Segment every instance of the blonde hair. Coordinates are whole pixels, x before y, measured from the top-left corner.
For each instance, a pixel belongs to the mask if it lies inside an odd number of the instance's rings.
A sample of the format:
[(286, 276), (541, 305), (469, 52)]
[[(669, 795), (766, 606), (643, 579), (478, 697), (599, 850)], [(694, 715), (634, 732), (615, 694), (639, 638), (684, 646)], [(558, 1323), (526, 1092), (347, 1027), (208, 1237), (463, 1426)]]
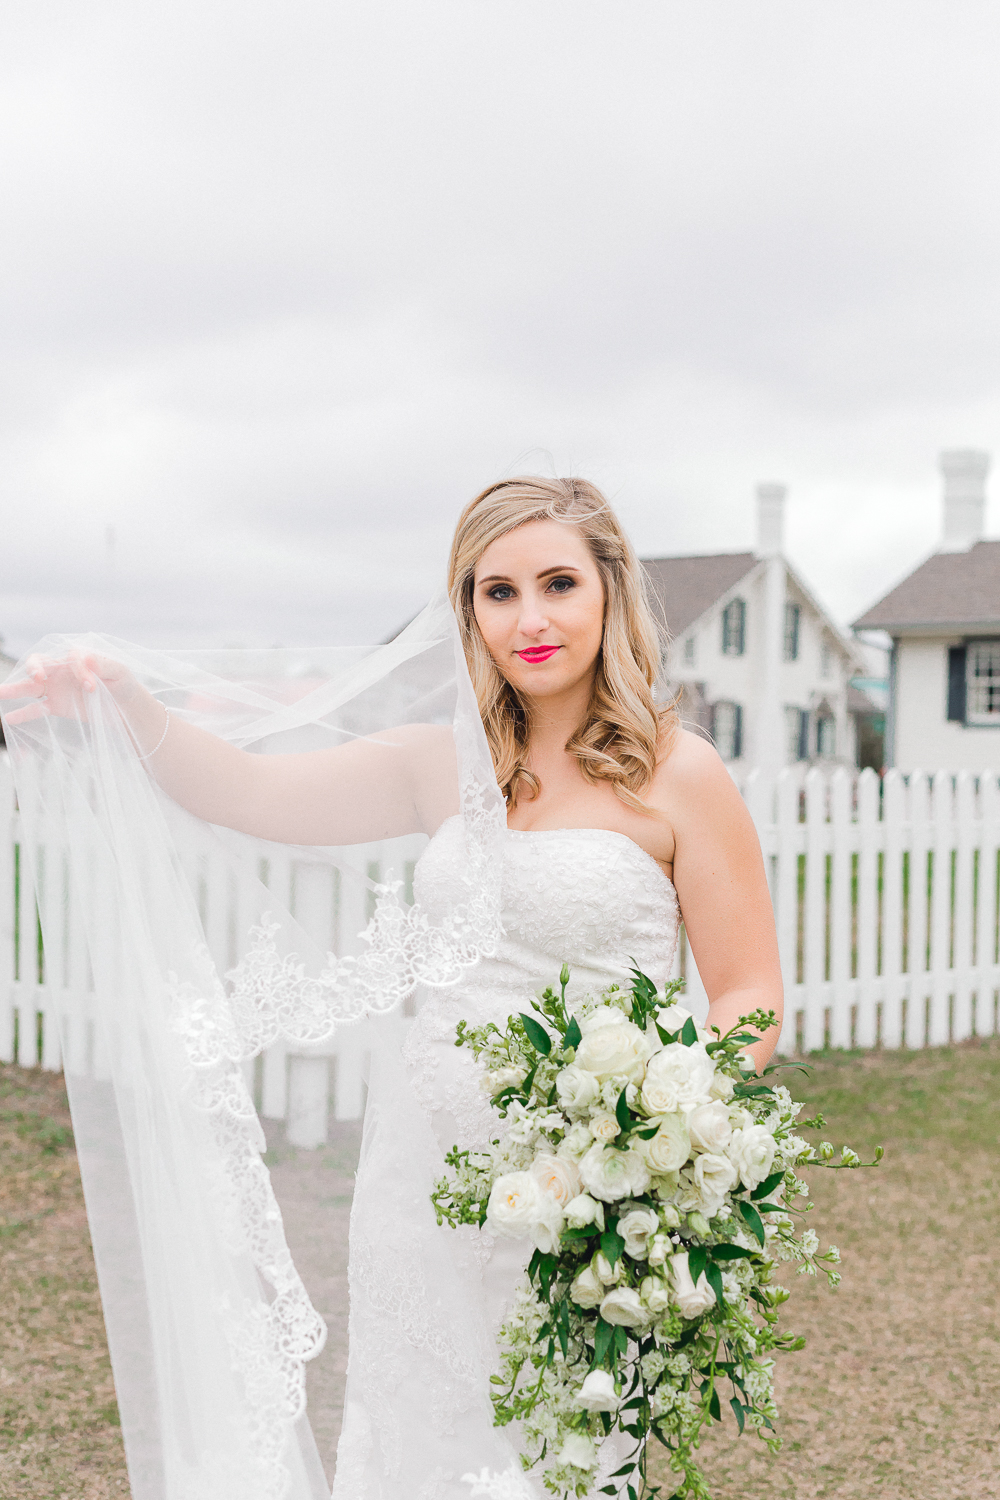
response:
[(533, 799), (541, 788), (538, 779), (525, 765), (530, 734), (528, 706), (498, 668), (480, 632), (473, 604), (475, 569), (485, 550), (498, 538), (527, 523), (550, 518), (576, 527), (592, 554), (602, 580), (605, 602), (603, 635), (589, 712), (565, 746), (578, 759), (583, 776), (592, 783), (609, 781), (619, 798), (634, 809), (650, 811), (640, 796), (652, 778), (664, 729), (672, 736), (677, 720), (675, 705), (657, 706), (653, 694), (667, 634), (654, 615), (646, 575), (610, 504), (594, 485), (580, 478), (519, 477), (491, 484), (466, 506), (456, 526), (449, 563), (448, 586), (499, 783), (511, 808), (524, 791)]

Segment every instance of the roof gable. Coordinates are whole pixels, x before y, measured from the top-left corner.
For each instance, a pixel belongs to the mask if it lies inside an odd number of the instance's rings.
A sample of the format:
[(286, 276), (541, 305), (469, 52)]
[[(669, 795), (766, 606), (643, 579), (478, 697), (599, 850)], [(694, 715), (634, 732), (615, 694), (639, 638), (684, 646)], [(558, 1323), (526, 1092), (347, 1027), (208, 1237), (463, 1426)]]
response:
[(669, 631), (674, 636), (680, 634), (757, 566), (760, 560), (753, 553), (745, 552), (643, 559), (643, 565), (662, 606)]
[(1000, 625), (1000, 540), (980, 541), (964, 552), (938, 552), (931, 556), (854, 623), (854, 629), (882, 629), (890, 631), (939, 625), (944, 629), (967, 626)]

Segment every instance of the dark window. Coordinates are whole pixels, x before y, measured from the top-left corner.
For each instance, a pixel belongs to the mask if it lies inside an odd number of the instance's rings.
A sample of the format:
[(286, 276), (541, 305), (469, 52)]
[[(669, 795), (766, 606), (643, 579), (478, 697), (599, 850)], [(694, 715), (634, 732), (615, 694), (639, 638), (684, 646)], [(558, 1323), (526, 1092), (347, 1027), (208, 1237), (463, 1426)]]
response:
[(712, 708), (712, 735), (721, 758), (725, 761), (732, 761), (740, 759), (742, 754), (742, 721), (743, 715), (741, 705), (726, 701), (719, 701)]
[(965, 682), (966, 686), (965, 717), (967, 723), (979, 725), (1000, 725), (1000, 639), (968, 640), (965, 650)]
[(949, 721), (965, 722), (966, 714), (966, 648), (962, 646), (948, 648), (948, 692), (947, 717)]
[(799, 651), (800, 609), (799, 605), (786, 602), (785, 606), (784, 627), (784, 661), (794, 661), (798, 659)]
[(722, 615), (722, 653), (728, 655), (743, 655), (745, 650), (746, 603), (741, 599), (734, 599), (724, 609)]

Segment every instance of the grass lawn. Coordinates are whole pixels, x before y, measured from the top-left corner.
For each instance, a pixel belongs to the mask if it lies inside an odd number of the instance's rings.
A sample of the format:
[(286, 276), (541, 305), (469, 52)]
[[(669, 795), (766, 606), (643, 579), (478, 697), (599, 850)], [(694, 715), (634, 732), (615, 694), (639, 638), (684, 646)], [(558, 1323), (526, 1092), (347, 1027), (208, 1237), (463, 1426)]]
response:
[[(843, 1283), (837, 1292), (795, 1276), (784, 1322), (808, 1338), (807, 1348), (780, 1361), (778, 1385), (783, 1451), (773, 1458), (751, 1434), (738, 1440), (731, 1422), (710, 1432), (701, 1450), (714, 1500), (802, 1500), (823, 1496), (893, 1500), (981, 1500), (1000, 1494), (1000, 1104), (1000, 1041), (916, 1053), (840, 1055), (818, 1058), (811, 1079), (796, 1075), (795, 1093), (828, 1117), (830, 1138), (868, 1151), (879, 1141), (887, 1146), (886, 1162), (870, 1173), (811, 1172), (817, 1232), (844, 1252)], [(0, 1497), (85, 1497), (100, 1500), (129, 1493), (94, 1273), (60, 1077), (0, 1065)]]

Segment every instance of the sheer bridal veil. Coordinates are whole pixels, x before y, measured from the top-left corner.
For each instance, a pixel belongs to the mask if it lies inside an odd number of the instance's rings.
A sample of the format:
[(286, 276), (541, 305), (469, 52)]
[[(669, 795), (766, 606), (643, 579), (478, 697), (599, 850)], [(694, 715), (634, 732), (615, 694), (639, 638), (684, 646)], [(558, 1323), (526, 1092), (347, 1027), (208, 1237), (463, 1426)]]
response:
[(336, 746), (409, 724), (452, 726), (455, 751), (422, 770), (429, 798), (462, 822), (448, 909), (423, 910), (412, 902), (412, 868), (428, 835), (397, 836), (386, 815), (377, 748), (366, 785), (351, 784), (351, 842), (323, 848), (268, 843), (198, 821), (165, 796), (146, 769), (107, 689), (99, 688), (76, 718), (43, 718), (6, 725), (20, 816), (21, 879), (30, 871), (37, 891), (47, 985), (58, 998), (60, 1037), (135, 1500), (313, 1500), (330, 1493), (304, 1410), (304, 1365), (321, 1350), (326, 1332), (287, 1248), (281, 1213), (268, 1172), (254, 1095), (263, 1082), (281, 1095), (290, 1069), (317, 1067), (314, 1109), (322, 1119), (330, 1043), (349, 1026), (389, 1034), (366, 1018), (400, 1012), (420, 986), (452, 985), (498, 940), (500, 847), (506, 818), (452, 612), (444, 600), (430, 605), (393, 643), (371, 650), (156, 654), (101, 637), (45, 639), (35, 650), (58, 658), (75, 646), (117, 657), (178, 717), (260, 754)]

